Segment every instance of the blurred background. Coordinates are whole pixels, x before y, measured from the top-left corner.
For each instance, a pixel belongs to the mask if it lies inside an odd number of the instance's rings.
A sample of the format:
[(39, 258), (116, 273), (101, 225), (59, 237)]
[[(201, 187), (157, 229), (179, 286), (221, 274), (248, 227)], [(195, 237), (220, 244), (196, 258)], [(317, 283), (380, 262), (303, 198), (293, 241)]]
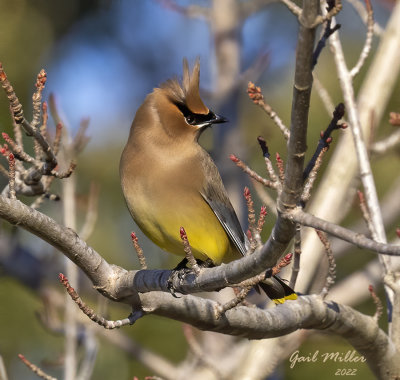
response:
[[(128, 269), (140, 268), (131, 243), (130, 232), (136, 231), (151, 268), (172, 268), (180, 259), (168, 256), (145, 238), (134, 224), (126, 208), (120, 188), (118, 168), (120, 157), (136, 110), (149, 92), (165, 80), (174, 76), (181, 77), (183, 56), (192, 64), (198, 56), (201, 63), (201, 86), (206, 104), (229, 119), (230, 123), (206, 131), (200, 141), (216, 160), (235, 207), (245, 227), (246, 215), (241, 195), (243, 186), (250, 183), (227, 157), (231, 153), (236, 154), (264, 176), (264, 162), (255, 139), (260, 135), (266, 138), (272, 154), (279, 151), (285, 160), (285, 141), (271, 120), (249, 100), (246, 93), (247, 81), (251, 80), (261, 87), (267, 102), (275, 109), (286, 124), (290, 122), (292, 84), (298, 24), (296, 19), (282, 4), (274, 3), (247, 10), (246, 15), (225, 15), (234, 23), (227, 26), (230, 33), (228, 40), (235, 45), (232, 51), (224, 52), (222, 32), (224, 22), (211, 14), (219, 2), (210, 0), (186, 1), (150, 0), (146, 1), (12, 0), (0, 0), (0, 59), (29, 119), (32, 111), (31, 98), (37, 73), (44, 67), (48, 77), (43, 99), (54, 95), (70, 135), (75, 135), (83, 118), (90, 120), (88, 131), (90, 142), (79, 157), (76, 173), (79, 228), (84, 222), (90, 187), (95, 183), (99, 189), (99, 197), (97, 222), (88, 242), (110, 262)], [(35, 237), (2, 221), (0, 253), (0, 348), (10, 379), (34, 379), (35, 375), (29, 372), (17, 358), (19, 352), (61, 379), (64, 344), (63, 337), (43, 325), (35, 315), (43, 309), (45, 289), (53, 288), (62, 292), (57, 282), (57, 274), (63, 271), (65, 263), (62, 255)], [(131, 339), (177, 363), (185, 358), (187, 346), (180, 323), (150, 316), (123, 330)], [(92, 379), (131, 379), (135, 375), (141, 378), (152, 373), (128, 353), (98, 337), (101, 343)], [(365, 38), (365, 27), (352, 6), (345, 2), (338, 20), (343, 26), (340, 32), (349, 66), (355, 63)], [(313, 94), (310, 121), (309, 147), (311, 155), (319, 137), (319, 131), (328, 125), (330, 118), (317, 95)], [(327, 48), (322, 54), (316, 71), (336, 103), (342, 100), (331, 57)], [(320, 378), (328, 378), (333, 373), (329, 366), (298, 365), (295, 373), (286, 362), (275, 378), (302, 379), (311, 373)], [(343, 339), (318, 335), (307, 341), (300, 350), (308, 353), (318, 349), (330, 352), (351, 349)], [(390, 168), (399, 167), (396, 152), (376, 162), (378, 190), (382, 195), (393, 179)], [(373, 254), (358, 252), (338, 263), (338, 279), (343, 278), (363, 261), (373, 259)], [(0, 93), (0, 131), (13, 134), (6, 95)], [(374, 2), (375, 19), (384, 26), (390, 14), (391, 2)], [(81, 296), (95, 307), (99, 297), (80, 273)], [(48, 201), (40, 209), (62, 223), (62, 202), (52, 203)], [(110, 304), (107, 315), (112, 319), (122, 319), (131, 312), (127, 306)], [(188, 4), (208, 8), (210, 13), (185, 14)], [(350, 223), (361, 216), (355, 201), (345, 223)], [(400, 111), (399, 83), (397, 93), (387, 109)], [(263, 232), (266, 239), (275, 220), (271, 211)], [(360, 364), (358, 374), (368, 378), (372, 376), (367, 368)], [(370, 302), (359, 306), (362, 311), (374, 312)], [(378, 135), (388, 134), (390, 126), (382, 126)], [(365, 72), (365, 67), (355, 83), (357, 89)], [(53, 191), (60, 194), (60, 184), (54, 184)], [(242, 5), (252, 1), (236, 1)]]

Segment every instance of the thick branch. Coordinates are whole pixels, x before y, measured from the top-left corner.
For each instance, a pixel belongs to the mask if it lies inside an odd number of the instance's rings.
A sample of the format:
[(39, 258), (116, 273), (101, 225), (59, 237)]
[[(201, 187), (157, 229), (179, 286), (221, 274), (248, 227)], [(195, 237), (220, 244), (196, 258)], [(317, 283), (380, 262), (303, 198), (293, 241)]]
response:
[[(296, 58), (295, 78), (294, 83), (291, 120), (290, 135), (288, 143), (288, 151), (283, 190), (278, 200), (277, 208), (279, 213), (295, 208), (300, 200), (303, 182), (303, 174), (304, 160), (306, 149), (306, 142), (310, 99), (312, 84), (312, 62), (315, 37), (315, 28), (312, 27), (319, 11), (319, 0), (312, 0), (304, 2), (303, 10), (301, 18)], [(276, 223), (268, 240), (261, 250), (263, 256), (268, 254), (265, 252), (270, 252), (267, 262), (274, 264), (280, 255), (284, 252), (295, 233), (295, 224), (288, 220), (283, 219), (278, 215)]]
[[(111, 279), (117, 275), (116, 267), (109, 264), (92, 248), (87, 245), (73, 230), (59, 224), (49, 217), (36, 210), (29, 207), (17, 200), (12, 200), (0, 195), (0, 217), (11, 223), (19, 226), (25, 229), (39, 237), (61, 251), (66, 256), (75, 263), (83, 270), (93, 283), (96, 288), (99, 285), (105, 288), (104, 281), (108, 281), (111, 285)], [(109, 297), (114, 298), (113, 293), (115, 289), (108, 287)], [(102, 293), (102, 289), (97, 289)]]
[(188, 296), (177, 299), (162, 293), (141, 294), (142, 305), (145, 312), (180, 320), (187, 323), (193, 324), (200, 329), (241, 336), (252, 339), (262, 339), (285, 335), (299, 329), (317, 329), (335, 333), (345, 338), (366, 358), (371, 369), (378, 378), (389, 378), (389, 375), (399, 375), (399, 361), (395, 359), (397, 354), (395, 348), (386, 335), (378, 326), (372, 317), (366, 316), (351, 308), (331, 301), (324, 302), (319, 296), (304, 296), (293, 302), (289, 302), (272, 309), (265, 310), (243, 307), (237, 307), (228, 311), (218, 320), (214, 314), (215, 302), (210, 300), (200, 300), (196, 297)]

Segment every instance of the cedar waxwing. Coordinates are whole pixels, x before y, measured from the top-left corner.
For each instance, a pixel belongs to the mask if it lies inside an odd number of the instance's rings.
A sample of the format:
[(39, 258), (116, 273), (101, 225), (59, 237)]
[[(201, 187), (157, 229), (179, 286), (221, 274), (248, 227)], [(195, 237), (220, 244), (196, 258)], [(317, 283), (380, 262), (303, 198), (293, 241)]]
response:
[[(210, 258), (215, 265), (229, 262), (239, 258), (246, 253), (246, 238), (233, 208), (229, 200), (217, 168), (210, 156), (198, 143), (199, 137), (204, 130), (214, 124), (226, 122), (226, 119), (215, 114), (206, 107), (200, 97), (199, 90), (199, 62), (197, 61), (190, 75), (187, 60), (184, 60), (182, 86), (176, 78), (168, 80), (149, 94), (137, 111), (130, 130), (130, 135), (122, 155), (120, 165), (120, 173), (123, 192), (132, 217), (140, 228), (153, 242), (166, 251), (184, 256), (183, 246), (180, 236), (180, 226), (185, 228), (194, 257), (204, 261)], [(295, 292), (277, 277), (272, 277), (259, 284), (269, 297), (277, 303), (282, 303), (286, 299), (297, 299)]]

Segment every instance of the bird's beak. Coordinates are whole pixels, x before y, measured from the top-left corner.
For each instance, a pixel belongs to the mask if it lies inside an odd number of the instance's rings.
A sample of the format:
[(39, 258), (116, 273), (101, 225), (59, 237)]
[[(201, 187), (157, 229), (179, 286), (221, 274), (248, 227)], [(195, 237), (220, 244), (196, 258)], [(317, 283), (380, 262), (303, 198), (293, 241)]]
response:
[(213, 124), (224, 123), (228, 121), (228, 119), (222, 116), (220, 116), (216, 114), (215, 114), (213, 118), (210, 120), (210, 124)]

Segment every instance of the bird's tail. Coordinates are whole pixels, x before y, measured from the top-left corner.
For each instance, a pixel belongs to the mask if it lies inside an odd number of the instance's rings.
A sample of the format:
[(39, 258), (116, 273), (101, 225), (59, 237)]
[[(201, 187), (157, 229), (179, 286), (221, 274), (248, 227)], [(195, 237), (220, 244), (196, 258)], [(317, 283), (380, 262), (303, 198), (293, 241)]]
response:
[(273, 302), (277, 304), (281, 304), (288, 300), (293, 300), (297, 299), (297, 295), (286, 283), (276, 276), (273, 276), (269, 278), (258, 284), (263, 290), (269, 298), (273, 300)]

